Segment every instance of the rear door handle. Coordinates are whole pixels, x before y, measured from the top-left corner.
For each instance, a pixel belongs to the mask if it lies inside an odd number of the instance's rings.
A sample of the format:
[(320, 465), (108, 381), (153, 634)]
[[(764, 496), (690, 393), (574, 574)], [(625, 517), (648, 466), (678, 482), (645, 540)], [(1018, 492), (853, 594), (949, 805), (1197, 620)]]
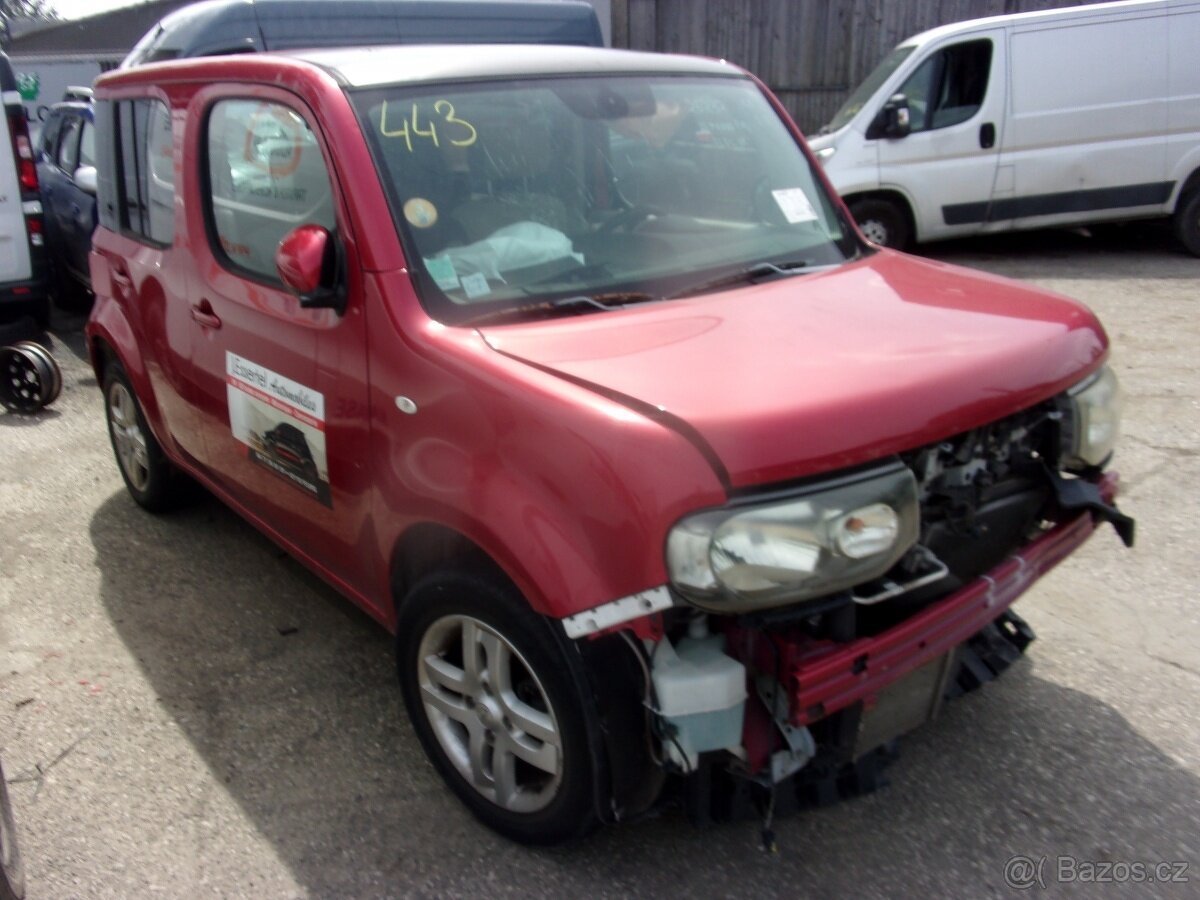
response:
[(993, 123), (989, 122), (981, 125), (979, 135), (979, 142), (982, 149), (989, 149), (993, 147), (995, 143), (995, 127)]
[(114, 264), (110, 262), (110, 278), (117, 291), (124, 299), (129, 300), (133, 294), (133, 284), (132, 279)]
[(192, 318), (203, 327), (214, 329), (219, 329), (222, 323), (220, 318), (215, 314), (208, 300), (203, 300), (199, 304), (192, 305), (191, 314)]

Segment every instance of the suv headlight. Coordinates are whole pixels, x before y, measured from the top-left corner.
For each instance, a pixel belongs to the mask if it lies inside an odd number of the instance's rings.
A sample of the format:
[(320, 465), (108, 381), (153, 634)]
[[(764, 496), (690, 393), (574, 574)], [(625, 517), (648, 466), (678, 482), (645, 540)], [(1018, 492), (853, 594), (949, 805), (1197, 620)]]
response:
[(847, 588), (882, 575), (917, 541), (919, 516), (916, 480), (908, 469), (899, 465), (829, 485), (817, 487), (778, 501), (702, 512), (681, 520), (669, 533), (666, 551), (668, 569), (673, 586), (697, 606), (714, 611), (735, 611), (768, 607), (813, 598)]
[(1106, 365), (1095, 374), (1069, 390), (1066, 396), (1066, 414), (1063, 421), (1062, 436), (1063, 467), (1069, 470), (1084, 469), (1103, 465), (1112, 453), (1119, 436), (1122, 401), (1119, 385), (1114, 372)]

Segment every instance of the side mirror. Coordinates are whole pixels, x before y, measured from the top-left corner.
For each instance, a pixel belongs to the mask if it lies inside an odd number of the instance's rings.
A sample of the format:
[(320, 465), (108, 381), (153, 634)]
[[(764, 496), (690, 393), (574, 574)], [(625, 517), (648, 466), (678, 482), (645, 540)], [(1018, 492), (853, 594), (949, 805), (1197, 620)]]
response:
[(93, 196), (97, 195), (97, 169), (93, 166), (81, 166), (74, 171), (73, 180), (76, 186), (85, 192)]
[(299, 300), (303, 308), (332, 308), (340, 314), (344, 311), (345, 295), (343, 288), (338, 242), (326, 228), (313, 224), (307, 224), (298, 227), (286, 235), (280, 242), (275, 254), (276, 269), (282, 282)]
[(882, 132), (885, 137), (894, 139), (905, 138), (911, 131), (911, 115), (906, 96), (900, 92), (890, 97), (881, 110), (882, 120)]

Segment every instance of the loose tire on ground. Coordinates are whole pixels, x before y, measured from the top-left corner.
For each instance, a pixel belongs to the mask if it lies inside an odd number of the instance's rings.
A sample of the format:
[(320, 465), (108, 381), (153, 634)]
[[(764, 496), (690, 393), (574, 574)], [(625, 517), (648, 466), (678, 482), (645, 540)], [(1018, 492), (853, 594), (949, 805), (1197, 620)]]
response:
[(506, 837), (527, 844), (556, 844), (578, 839), (594, 827), (594, 748), (585, 717), (585, 705), (564, 648), (550, 629), (554, 626), (535, 614), (520, 595), (499, 576), (443, 570), (418, 581), (401, 602), (396, 642), (398, 673), (405, 704), (421, 744), (442, 778), (479, 820)]
[(911, 229), (904, 211), (894, 203), (885, 199), (871, 198), (852, 202), (849, 207), (851, 213), (866, 238), (879, 245), (898, 250), (904, 250), (910, 245), (912, 238)]

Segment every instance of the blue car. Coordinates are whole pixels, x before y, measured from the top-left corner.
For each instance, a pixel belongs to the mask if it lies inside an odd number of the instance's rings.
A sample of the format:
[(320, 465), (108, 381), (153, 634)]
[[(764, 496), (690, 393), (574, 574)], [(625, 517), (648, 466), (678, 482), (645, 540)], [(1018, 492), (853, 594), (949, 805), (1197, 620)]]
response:
[(88, 261), (92, 236), (97, 224), (96, 195), (95, 130), (92, 103), (86, 100), (55, 103), (44, 123), (39, 141), (37, 165), (45, 225), (47, 249), (51, 264), (52, 290), (60, 304), (90, 297), (90, 279)]

